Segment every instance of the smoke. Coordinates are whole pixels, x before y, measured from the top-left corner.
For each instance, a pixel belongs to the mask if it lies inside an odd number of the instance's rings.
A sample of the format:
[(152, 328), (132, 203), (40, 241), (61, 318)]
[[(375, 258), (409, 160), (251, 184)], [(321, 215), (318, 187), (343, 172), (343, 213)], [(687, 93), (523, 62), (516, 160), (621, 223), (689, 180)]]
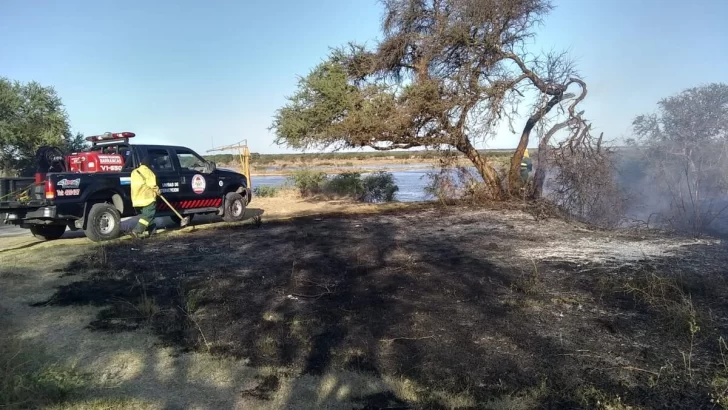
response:
[(728, 144), (724, 142), (704, 142), (698, 145), (692, 143), (688, 149), (684, 144), (665, 142), (646, 147), (637, 145), (608, 151), (606, 155), (585, 155), (581, 153), (555, 153), (549, 161), (544, 189), (544, 196), (575, 218), (601, 227), (640, 227), (669, 230), (694, 236), (709, 235), (728, 237)]
[(641, 223), (651, 228), (670, 229), (684, 234), (728, 236), (728, 164), (725, 143), (707, 141), (697, 144), (691, 143), (690, 146), (677, 142), (662, 143), (644, 147), (635, 146), (620, 153), (614, 176), (627, 195), (625, 201), (625, 216), (628, 222)]
[(634, 137), (626, 148), (595, 150), (591, 143), (576, 151), (558, 146), (548, 164), (548, 197), (573, 216), (600, 225), (640, 225), (651, 228), (668, 229), (687, 234), (728, 236), (728, 84), (710, 84), (688, 89), (658, 102), (657, 113), (637, 116), (633, 123)]

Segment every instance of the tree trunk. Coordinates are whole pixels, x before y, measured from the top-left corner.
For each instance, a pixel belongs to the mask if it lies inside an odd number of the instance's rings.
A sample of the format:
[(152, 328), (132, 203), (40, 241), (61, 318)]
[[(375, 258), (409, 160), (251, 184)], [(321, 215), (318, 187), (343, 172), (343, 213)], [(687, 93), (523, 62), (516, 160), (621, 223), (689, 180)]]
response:
[(494, 169), (480, 154), (470, 142), (467, 137), (463, 137), (460, 143), (455, 147), (460, 151), (466, 155), (468, 159), (472, 162), (479, 173), (490, 190), (493, 200), (501, 200), (505, 197), (500, 177)]
[(536, 170), (534, 173), (534, 178), (529, 195), (530, 199), (537, 199), (543, 197), (543, 190), (550, 151), (550, 140), (555, 133), (568, 126), (573, 126), (578, 123), (578, 119), (574, 118), (570, 118), (565, 121), (556, 124), (547, 132), (540, 139), (538, 148), (536, 166)]
[(563, 99), (563, 93), (552, 97), (545, 106), (536, 111), (527, 121), (515, 152), (511, 159), (511, 161), (508, 178), (508, 189), (511, 195), (517, 197), (521, 196), (520, 191), (523, 185), (520, 174), (520, 165), (530, 137), (530, 133), (536, 124), (556, 105)]

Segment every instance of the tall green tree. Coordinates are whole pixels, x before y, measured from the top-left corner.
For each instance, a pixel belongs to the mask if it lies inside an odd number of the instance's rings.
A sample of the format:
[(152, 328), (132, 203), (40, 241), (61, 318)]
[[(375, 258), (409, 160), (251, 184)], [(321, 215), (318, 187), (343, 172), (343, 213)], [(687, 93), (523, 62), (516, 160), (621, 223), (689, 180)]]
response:
[[(416, 147), (451, 147), (463, 153), (473, 164), (485, 181), (494, 199), (502, 199), (521, 190), (520, 164), (533, 130), (546, 121), (556, 121), (555, 113), (565, 117), (580, 116), (573, 106), (584, 98), (587, 86), (578, 76), (572, 63), (564, 53), (537, 55), (527, 52), (526, 45), (535, 35), (534, 28), (551, 9), (549, 0), (384, 0), (383, 39), (372, 49), (354, 44), (333, 51), (329, 57), (299, 82), (298, 90), (276, 114), (271, 128), (276, 132), (276, 142), (295, 148), (370, 147), (379, 150), (406, 149)], [(514, 113), (519, 110), (528, 114), (508, 170), (507, 185), (486, 156), (475, 149), (474, 142), (493, 136), (502, 121), (508, 121), (513, 130)], [(579, 94), (566, 93), (571, 84), (582, 90)], [(569, 109), (561, 106), (568, 100), (572, 101)], [(526, 101), (527, 95), (536, 95), (534, 101)]]
[(69, 153), (82, 151), (89, 148), (90, 144), (85, 139), (84, 135), (81, 133), (71, 134), (70, 132), (64, 135), (63, 148), (65, 152)]
[(13, 175), (32, 166), (35, 152), (39, 146), (48, 145), (63, 147), (66, 143), (66, 136), (70, 136), (67, 114), (60, 98), (52, 87), (45, 87), (36, 82), (22, 83), (4, 78), (0, 78), (0, 173), (7, 175)]

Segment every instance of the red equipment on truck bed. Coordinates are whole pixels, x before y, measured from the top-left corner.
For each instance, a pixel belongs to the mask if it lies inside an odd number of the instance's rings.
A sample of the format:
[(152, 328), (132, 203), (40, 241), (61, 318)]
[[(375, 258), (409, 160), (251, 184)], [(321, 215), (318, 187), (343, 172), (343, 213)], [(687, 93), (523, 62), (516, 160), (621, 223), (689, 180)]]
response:
[(96, 143), (121, 139), (128, 144), (128, 139), (136, 135), (130, 132), (122, 132), (120, 133), (107, 133), (100, 135), (87, 137), (86, 140), (92, 142), (93, 146), (91, 151), (70, 154), (67, 158), (67, 162), (69, 167), (69, 172), (97, 173), (100, 172), (121, 172), (125, 164), (125, 156), (117, 151), (117, 147), (113, 146), (100, 147), (100, 149), (95, 149)]

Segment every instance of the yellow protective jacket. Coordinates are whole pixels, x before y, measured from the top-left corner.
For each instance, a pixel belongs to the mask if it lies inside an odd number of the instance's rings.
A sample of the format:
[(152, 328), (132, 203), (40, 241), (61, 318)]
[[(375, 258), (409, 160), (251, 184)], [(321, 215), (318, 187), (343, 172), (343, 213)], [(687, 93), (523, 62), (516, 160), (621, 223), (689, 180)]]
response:
[(132, 171), (131, 176), (131, 194), (133, 207), (138, 208), (142, 208), (156, 201), (156, 196), (159, 191), (157, 185), (156, 176), (150, 168), (144, 165), (141, 165)]

